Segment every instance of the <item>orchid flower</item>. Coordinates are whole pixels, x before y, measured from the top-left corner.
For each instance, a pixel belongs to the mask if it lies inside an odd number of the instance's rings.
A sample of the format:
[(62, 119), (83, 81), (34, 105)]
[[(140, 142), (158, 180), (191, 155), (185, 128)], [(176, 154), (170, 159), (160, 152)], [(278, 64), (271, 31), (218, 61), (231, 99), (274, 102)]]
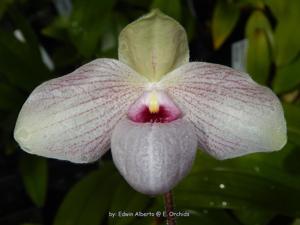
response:
[(227, 159), (255, 152), (265, 152), (279, 150), (286, 144), (286, 124), (280, 101), (271, 90), (256, 83), (247, 74), (222, 65), (202, 62), (189, 62), (189, 49), (185, 30), (179, 23), (157, 10), (153, 11), (128, 25), (120, 32), (119, 39), (118, 60), (104, 58), (95, 60), (80, 67), (73, 72), (64, 76), (44, 82), (32, 92), (20, 111), (14, 133), (15, 139), (23, 150), (29, 153), (79, 163), (95, 162), (111, 148), (113, 160), (120, 173), (134, 189), (145, 194), (154, 195), (168, 192), (187, 175), (192, 165), (198, 148), (218, 159)]

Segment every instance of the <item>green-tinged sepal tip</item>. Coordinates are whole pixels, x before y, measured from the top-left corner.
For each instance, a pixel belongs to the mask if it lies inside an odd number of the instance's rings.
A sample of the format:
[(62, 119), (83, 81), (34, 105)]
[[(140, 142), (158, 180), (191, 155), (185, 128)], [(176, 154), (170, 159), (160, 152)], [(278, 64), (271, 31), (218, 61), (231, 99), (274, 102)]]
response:
[(187, 38), (185, 30), (177, 21), (166, 15), (157, 9), (152, 10), (152, 11), (126, 26), (121, 32), (119, 36), (119, 48), (118, 50), (119, 60), (125, 63), (137, 71), (137, 72), (146, 77), (151, 81), (156, 81), (160, 80), (162, 76), (173, 70), (181, 65), (188, 63), (189, 59), (189, 51)]

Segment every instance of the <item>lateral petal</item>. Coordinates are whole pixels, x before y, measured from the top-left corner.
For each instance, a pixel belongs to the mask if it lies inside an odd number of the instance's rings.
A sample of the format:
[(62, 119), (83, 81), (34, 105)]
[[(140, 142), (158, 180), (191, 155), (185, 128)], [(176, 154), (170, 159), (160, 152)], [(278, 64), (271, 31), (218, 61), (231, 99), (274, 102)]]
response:
[(219, 159), (225, 159), (240, 156), (254, 152), (279, 150), (286, 144), (286, 124), (281, 104), (278, 98), (271, 90), (256, 83), (246, 74), (225, 66), (215, 64), (199, 62), (194, 62), (182, 66), (170, 73), (160, 81), (159, 85), (165, 89), (184, 113), (184, 118), (192, 122), (197, 131), (197, 134), (200, 147), (208, 153)]
[(111, 147), (113, 159), (116, 166), (122, 175), (134, 189), (145, 194), (154, 195), (165, 193), (173, 188), (189, 171), (192, 165), (195, 155), (197, 147), (197, 138), (194, 132), (193, 126), (188, 122), (181, 119), (176, 120), (169, 123), (137, 123), (125, 118), (117, 124), (113, 132)]
[(125, 116), (129, 107), (143, 92), (143, 87), (146, 80), (126, 65), (116, 60), (110, 59), (97, 59), (81, 67), (69, 74), (46, 82), (37, 87), (31, 94), (23, 106), (20, 113), (15, 127), (14, 136), (22, 149), (30, 153), (52, 158), (66, 160), (78, 163), (85, 163), (97, 160), (102, 155), (109, 149), (111, 131), (115, 124)]

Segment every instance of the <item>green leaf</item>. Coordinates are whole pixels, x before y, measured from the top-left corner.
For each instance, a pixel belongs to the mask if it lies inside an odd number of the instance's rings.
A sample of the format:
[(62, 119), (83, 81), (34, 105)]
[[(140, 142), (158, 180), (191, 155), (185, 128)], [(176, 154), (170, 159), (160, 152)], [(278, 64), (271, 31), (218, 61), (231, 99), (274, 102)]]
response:
[(9, 6), (15, 1), (13, 0), (1, 0), (0, 3), (0, 20), (4, 14)]
[(299, 58), (295, 61), (289, 64), (284, 66), (277, 69), (273, 83), (273, 87), (276, 93), (280, 93), (288, 91), (293, 89), (300, 85), (300, 73), (299, 75), (300, 68), (300, 57), (297, 57)]
[(47, 188), (48, 177), (47, 166), (47, 162), (45, 158), (40, 157), (27, 154), (26, 154), (24, 155), (23, 155), (20, 161), (20, 170), (25, 187), (26, 190), (28, 194), (32, 200), (37, 206), (42, 207), (44, 204), (46, 198)]
[(247, 72), (251, 75), (253, 79), (262, 84), (265, 84), (268, 78), (270, 70), (271, 62), (270, 40), (272, 40), (272, 34), (271, 27), (267, 19), (262, 12), (258, 11), (254, 11), (251, 15), (247, 23), (246, 28), (246, 36), (248, 40), (247, 61)]
[(67, 29), (69, 25), (68, 22), (68, 18), (64, 17), (56, 17), (48, 26), (43, 28), (42, 31), (42, 33), (46, 36), (59, 40), (64, 42), (68, 42), (69, 40), (68, 30)]
[(286, 65), (292, 61), (299, 53), (300, 47), (300, 31), (298, 28), (298, 24), (300, 20), (299, 7), (300, 9), (300, 1), (296, 0), (290, 0), (287, 9), (284, 13), (284, 17), (280, 20), (278, 22), (275, 32), (274, 41), (275, 39), (275, 61), (277, 66), (281, 66)]
[(138, 8), (138, 7), (142, 8), (146, 8), (149, 7), (150, 3), (151, 5), (152, 0), (121, 0), (122, 3), (122, 1), (129, 5), (134, 6)]
[(195, 162), (191, 173), (175, 188), (176, 203), (177, 207), (194, 210), (198, 210), (202, 208), (212, 208), (244, 210), (250, 210), (254, 209), (271, 211), (271, 212), (294, 216), (300, 214), (298, 200), (300, 197), (300, 179), (296, 176), (287, 170), (285, 161), (295, 150), (293, 145), (287, 145), (284, 149), (278, 152), (270, 153), (260, 153), (234, 159), (222, 161), (218, 161), (203, 153), (199, 153)]
[(33, 89), (37, 85), (48, 78), (50, 74), (48, 70), (42, 61), (40, 55), (31, 50), (31, 48), (27, 42), (23, 43), (17, 40), (13, 35), (13, 34), (3, 30), (0, 30), (0, 69), (1, 73), (5, 76), (10, 83), (24, 90), (29, 91)]
[(75, 48), (73, 46), (66, 43), (61, 47), (54, 50), (51, 56), (54, 63), (56, 69), (62, 69), (67, 68), (71, 66), (78, 65), (81, 63), (82, 63), (82, 59)]
[(69, 22), (69, 32), (71, 39), (73, 43), (81, 54), (86, 57), (91, 57), (95, 52), (101, 40), (101, 37), (105, 29), (108, 25), (109, 20), (109, 16), (115, 4), (115, 0), (108, 1), (90, 0), (83, 1), (81, 0), (74, 0), (73, 10)]
[(23, 103), (24, 99), (23, 95), (20, 93), (18, 89), (14, 88), (8, 84), (0, 83), (0, 110), (11, 110), (21, 107), (19, 106)]
[(264, 5), (266, 0), (233, 0), (233, 1), (238, 7), (242, 9), (243, 8), (247, 8), (262, 9), (260, 10), (264, 9)]
[[(114, 193), (109, 211), (111, 212), (118, 213), (118, 211), (133, 212), (133, 213), (137, 212), (141, 212), (146, 209), (150, 202), (150, 198), (147, 196), (139, 193), (134, 190), (123, 180), (122, 181), (119, 185)], [(124, 225), (129, 224), (133, 221), (137, 219), (137, 217), (119, 217), (117, 216), (113, 218), (109, 216), (109, 224), (114, 225)]]
[(254, 225), (252, 224), (259, 225), (267, 225), (271, 220), (274, 216), (274, 214), (275, 213), (264, 210), (250, 209), (252, 210), (236, 210), (234, 211), (234, 215), (245, 225)]
[(276, 0), (264, 0), (266, 4), (271, 10), (271, 11), (273, 14), (277, 19), (277, 20), (281, 20), (283, 16), (284, 18), (286, 15), (289, 3), (288, 1)]
[(283, 105), (284, 109), (285, 117), (287, 122), (288, 138), (290, 141), (300, 146), (300, 105), (285, 104)]
[(156, 222), (154, 218), (152, 217), (145, 217), (137, 219), (132, 223), (130, 224), (133, 225), (150, 225), (154, 224), (152, 225), (156, 224)]
[(118, 176), (116, 180), (116, 171), (114, 170), (112, 165), (108, 164), (103, 166), (100, 170), (92, 172), (76, 184), (69, 192), (64, 199), (59, 209), (54, 221), (54, 225), (99, 225), (103, 219), (105, 217), (110, 204), (112, 191), (118, 183), (119, 179)]
[(180, 0), (153, 0), (151, 7), (153, 9), (159, 8), (162, 12), (175, 19), (179, 21), (181, 20), (181, 4)]
[(300, 225), (300, 219), (296, 219), (292, 224), (293, 225)]
[(245, 36), (248, 37), (252, 36), (253, 35), (259, 30), (260, 30), (264, 31), (268, 41), (271, 46), (273, 47), (274, 43), (274, 37), (272, 27), (268, 19), (262, 11), (258, 10), (254, 11), (253, 11), (248, 20), (246, 25), (245, 32)]
[(23, 35), (27, 45), (28, 45), (30, 49), (32, 54), (35, 55), (35, 58), (39, 58), (41, 57), (40, 52), (40, 46), (37, 38), (29, 23), (19, 10), (15, 8), (11, 8), (9, 11), (9, 14), (12, 19), (14, 23), (15, 27), (21, 31)]
[(129, 23), (128, 19), (123, 15), (118, 13), (115, 13), (110, 16), (109, 22), (108, 20), (108, 25), (105, 29), (103, 33), (101, 43), (97, 52), (96, 51), (96, 56), (100, 58), (106, 57), (107, 58), (116, 58), (118, 57), (117, 53), (118, 43), (118, 39), (120, 31)]
[(216, 5), (213, 13), (212, 24), (212, 31), (214, 48), (217, 49), (221, 47), (221, 46), (231, 33), (237, 22), (240, 14), (239, 8), (234, 4), (227, 1), (219, 0)]
[(188, 38), (188, 40), (189, 42), (194, 39), (195, 35), (196, 37), (197, 29), (196, 23), (196, 18), (192, 16), (189, 16), (189, 12), (187, 10), (184, 12), (184, 16), (185, 20), (183, 26), (185, 27)]
[(240, 225), (238, 222), (233, 219), (231, 215), (229, 215), (226, 211), (222, 210), (212, 210), (202, 209), (204, 210), (195, 211), (191, 211), (189, 216), (187, 217), (178, 217), (176, 218), (178, 223), (178, 225), (195, 224), (199, 224), (199, 222), (204, 225)]

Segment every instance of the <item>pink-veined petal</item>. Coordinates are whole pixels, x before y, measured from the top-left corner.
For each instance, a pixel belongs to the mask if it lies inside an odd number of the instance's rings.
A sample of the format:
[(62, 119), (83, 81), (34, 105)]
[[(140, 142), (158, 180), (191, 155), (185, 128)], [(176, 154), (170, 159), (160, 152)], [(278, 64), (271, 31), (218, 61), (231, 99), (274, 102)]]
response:
[(254, 152), (279, 150), (286, 144), (286, 124), (281, 104), (278, 98), (271, 90), (256, 83), (246, 74), (225, 66), (210, 63), (194, 62), (182, 66), (169, 74), (161, 80), (159, 85), (165, 89), (184, 113), (184, 118), (192, 122), (197, 131), (198, 140), (201, 148), (218, 159), (225, 159), (240, 156)]
[(108, 59), (97, 59), (81, 67), (69, 74), (46, 82), (37, 87), (31, 94), (23, 106), (17, 121), (14, 133), (15, 138), (23, 150), (35, 154), (47, 157), (61, 159), (79, 163), (83, 163), (95, 161), (109, 149), (111, 131), (115, 124), (125, 116), (130, 105), (135, 102), (138, 97), (142, 95), (145, 79), (126, 65), (116, 60)]
[(153, 195), (165, 193), (173, 188), (189, 171), (194, 160), (197, 147), (197, 138), (192, 125), (187, 121), (180, 119), (167, 123), (137, 123), (125, 118), (117, 124), (113, 131), (112, 138), (111, 149), (114, 162), (121, 174), (134, 189), (145, 194)]

